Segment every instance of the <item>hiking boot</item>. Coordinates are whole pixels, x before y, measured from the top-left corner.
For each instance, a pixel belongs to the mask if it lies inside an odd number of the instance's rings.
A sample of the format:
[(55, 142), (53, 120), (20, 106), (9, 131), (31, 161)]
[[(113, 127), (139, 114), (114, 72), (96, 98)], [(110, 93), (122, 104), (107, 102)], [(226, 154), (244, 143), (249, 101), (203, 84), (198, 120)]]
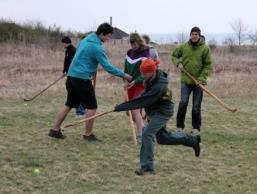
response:
[(83, 139), (90, 142), (95, 141), (100, 141), (99, 138), (98, 140), (94, 134), (90, 134), (89, 136), (85, 135), (83, 135)]
[(197, 142), (196, 143), (193, 147), (195, 154), (196, 157), (199, 157), (200, 155), (200, 149), (201, 151), (200, 146), (200, 136), (197, 136), (195, 137)]
[(61, 129), (57, 130), (51, 129), (50, 128), (48, 136), (53, 137), (51, 138), (64, 139), (67, 137), (62, 133)]
[(154, 170), (146, 169), (139, 168), (141, 169), (137, 169), (135, 172), (135, 174), (139, 176), (150, 175), (155, 175), (156, 174)]

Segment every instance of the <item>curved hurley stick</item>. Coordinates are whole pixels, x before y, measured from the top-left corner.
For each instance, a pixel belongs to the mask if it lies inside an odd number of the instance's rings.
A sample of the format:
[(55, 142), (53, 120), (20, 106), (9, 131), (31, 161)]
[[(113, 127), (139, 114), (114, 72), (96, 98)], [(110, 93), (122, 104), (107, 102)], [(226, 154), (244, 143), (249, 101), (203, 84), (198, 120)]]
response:
[(191, 79), (193, 80), (193, 82), (197, 85), (210, 96), (214, 98), (221, 106), (228, 110), (232, 112), (236, 112), (237, 110), (236, 108), (232, 108), (230, 107), (220, 99), (214, 94), (211, 92), (206, 88), (188, 72), (183, 68), (181, 69), (179, 69), (183, 72)]
[(65, 77), (67, 76), (64, 74), (61, 76), (56, 80), (49, 85), (41, 91), (35, 94), (33, 97), (29, 98), (25, 98), (22, 100), (27, 101), (31, 101), (38, 97), (39, 96), (48, 89), (55, 84), (60, 80)]
[(64, 128), (66, 128), (80, 124), (85, 122), (86, 121), (99, 117), (109, 113), (114, 112), (114, 110), (110, 110), (112, 111), (108, 111), (101, 113), (95, 115), (84, 119), (82, 119), (76, 122), (69, 124), (65, 125)]

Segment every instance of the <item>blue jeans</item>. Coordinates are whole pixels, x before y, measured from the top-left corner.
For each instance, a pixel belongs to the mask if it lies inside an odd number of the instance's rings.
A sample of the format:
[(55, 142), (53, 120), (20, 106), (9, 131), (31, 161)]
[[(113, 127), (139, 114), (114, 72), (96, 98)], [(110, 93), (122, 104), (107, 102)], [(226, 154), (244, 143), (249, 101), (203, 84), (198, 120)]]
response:
[(192, 117), (192, 125), (194, 129), (196, 129), (200, 130), (201, 126), (201, 104), (203, 96), (203, 91), (196, 85), (190, 85), (182, 83), (181, 84), (181, 98), (178, 109), (177, 116), (177, 128), (180, 128), (184, 129), (185, 127), (185, 118), (187, 110), (189, 99), (191, 92), (193, 92), (193, 98)]
[(85, 110), (82, 104), (80, 104), (76, 109), (76, 115), (85, 115)]
[(149, 170), (154, 170), (154, 153), (155, 141), (155, 137), (158, 131), (166, 126), (166, 124), (169, 119), (169, 117), (161, 117), (157, 115), (153, 115), (155, 116), (151, 117), (149, 123), (144, 127), (142, 135), (142, 142), (140, 152), (140, 164), (142, 169)]
[(151, 117), (149, 122), (145, 127), (143, 131), (142, 139), (142, 143), (140, 153), (140, 161), (141, 169), (148, 170), (154, 170), (154, 158), (155, 136), (156, 138), (158, 143), (162, 145), (182, 145), (192, 147), (196, 144), (198, 143), (197, 137), (183, 132), (170, 132), (166, 131), (166, 124), (169, 119), (169, 117), (165, 117), (158, 115), (153, 115), (155, 116)]

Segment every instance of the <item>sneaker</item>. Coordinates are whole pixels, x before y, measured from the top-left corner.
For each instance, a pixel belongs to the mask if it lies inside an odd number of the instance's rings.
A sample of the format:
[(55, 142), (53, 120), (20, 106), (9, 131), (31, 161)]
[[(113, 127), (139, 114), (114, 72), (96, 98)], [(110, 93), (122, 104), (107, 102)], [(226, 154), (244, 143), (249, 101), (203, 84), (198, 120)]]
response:
[(183, 129), (182, 128), (178, 128), (177, 127), (176, 132), (180, 132), (178, 133), (183, 132)]
[(201, 142), (201, 138), (200, 134), (201, 136), (200, 130), (196, 129), (193, 129), (193, 131), (191, 131), (191, 134), (194, 136), (198, 136), (199, 138), (200, 144)]
[(200, 136), (200, 130), (198, 129), (193, 129), (193, 131), (191, 131), (192, 135), (195, 136)]
[(67, 137), (62, 133), (61, 129), (57, 130), (51, 129), (50, 128), (48, 136), (59, 139), (63, 139)]
[(139, 176), (150, 175), (155, 175), (156, 174), (154, 170), (150, 170), (139, 168), (141, 169), (137, 169), (135, 172), (135, 174)]
[(139, 135), (136, 137), (137, 143), (141, 144), (142, 142), (142, 135)]
[(94, 134), (90, 134), (89, 136), (85, 135), (83, 135), (83, 139), (90, 142), (95, 141), (100, 141), (99, 138), (98, 140)]
[(196, 157), (199, 157), (200, 155), (200, 150), (201, 152), (200, 145), (200, 136), (196, 136), (196, 140), (197, 142), (193, 147), (195, 154)]

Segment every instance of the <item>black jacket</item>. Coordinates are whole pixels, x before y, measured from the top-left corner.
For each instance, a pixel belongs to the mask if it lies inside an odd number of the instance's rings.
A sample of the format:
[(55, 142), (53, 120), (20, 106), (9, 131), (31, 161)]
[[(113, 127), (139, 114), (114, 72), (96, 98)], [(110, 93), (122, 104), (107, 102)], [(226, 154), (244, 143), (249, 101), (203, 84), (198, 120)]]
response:
[(67, 73), (70, 65), (75, 54), (76, 50), (76, 48), (71, 44), (66, 48), (65, 53), (64, 64), (63, 69), (63, 73)]
[(151, 116), (155, 114), (167, 116), (171, 116), (173, 113), (173, 106), (172, 95), (168, 85), (168, 81), (167, 74), (161, 70), (157, 70), (156, 76), (151, 80), (145, 83), (145, 89), (143, 93), (138, 97), (130, 101), (115, 106), (115, 111), (123, 111), (136, 109), (141, 108), (145, 108), (145, 113), (146, 111), (147, 116)]

